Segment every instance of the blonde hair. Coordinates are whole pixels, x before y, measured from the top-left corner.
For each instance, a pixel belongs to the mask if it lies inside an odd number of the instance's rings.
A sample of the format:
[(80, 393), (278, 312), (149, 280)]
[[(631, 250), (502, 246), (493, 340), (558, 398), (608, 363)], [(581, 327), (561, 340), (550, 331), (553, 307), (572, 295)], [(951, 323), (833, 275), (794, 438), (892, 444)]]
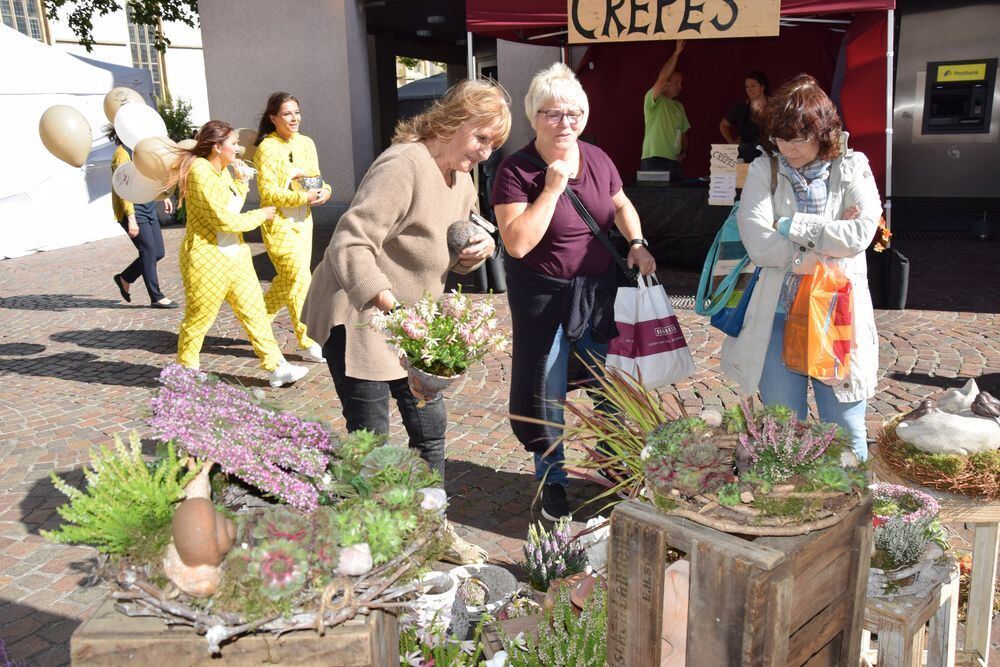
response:
[(510, 133), (511, 119), (508, 95), (496, 82), (484, 80), (464, 80), (451, 88), (428, 109), (419, 115), (401, 121), (397, 124), (392, 143), (412, 143), (434, 139), (447, 142), (453, 137), (460, 127), (468, 121), (472, 121), (478, 126), (490, 126), (497, 128), (492, 147), (497, 148), (505, 142)]
[(549, 100), (577, 105), (584, 113), (584, 124), (589, 116), (589, 102), (587, 96), (575, 74), (569, 67), (561, 63), (555, 63), (536, 74), (532, 80), (524, 101), (525, 112), (533, 129), (537, 129), (536, 124), (537, 114)]

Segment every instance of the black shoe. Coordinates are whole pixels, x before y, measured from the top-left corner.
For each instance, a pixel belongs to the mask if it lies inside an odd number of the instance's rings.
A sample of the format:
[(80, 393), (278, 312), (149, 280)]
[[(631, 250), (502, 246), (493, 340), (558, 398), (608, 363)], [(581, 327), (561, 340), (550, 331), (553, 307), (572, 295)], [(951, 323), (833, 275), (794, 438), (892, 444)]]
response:
[(542, 514), (544, 518), (550, 521), (556, 522), (564, 518), (568, 520), (572, 520), (572, 515), (569, 509), (566, 494), (566, 487), (559, 484), (548, 484), (543, 486), (542, 495)]
[(125, 290), (124, 286), (125, 282), (121, 274), (116, 274), (113, 278), (115, 284), (118, 289), (123, 300), (129, 303), (131, 302), (131, 297), (128, 291)]
[(179, 303), (171, 301), (164, 302), (155, 302), (151, 303), (151, 308), (164, 309), (174, 309), (179, 307)]

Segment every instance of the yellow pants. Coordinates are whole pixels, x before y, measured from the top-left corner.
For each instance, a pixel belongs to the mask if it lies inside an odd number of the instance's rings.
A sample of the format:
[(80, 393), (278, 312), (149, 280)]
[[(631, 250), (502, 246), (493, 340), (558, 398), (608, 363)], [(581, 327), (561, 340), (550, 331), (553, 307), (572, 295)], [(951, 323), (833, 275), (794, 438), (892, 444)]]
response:
[(287, 219), (276, 218), (262, 225), (262, 237), (272, 263), (276, 271), (276, 276), (263, 298), (269, 318), (273, 319), (282, 307), (287, 307), (300, 348), (307, 349), (316, 342), (307, 335), (307, 326), (301, 321), (300, 316), (311, 281), (310, 259), (312, 250), (313, 224), (310, 218), (296, 224)]
[(229, 248), (231, 255), (225, 254), (217, 247), (205, 244), (189, 251), (186, 245), (182, 245), (180, 257), (181, 272), (185, 288), (186, 310), (179, 334), (178, 347), (178, 362), (186, 367), (195, 368), (199, 367), (199, 355), (205, 336), (215, 321), (223, 301), (227, 301), (245, 330), (263, 369), (269, 371), (276, 369), (284, 359), (276, 340), (266, 313), (261, 288), (253, 266), (250, 248), (242, 242)]

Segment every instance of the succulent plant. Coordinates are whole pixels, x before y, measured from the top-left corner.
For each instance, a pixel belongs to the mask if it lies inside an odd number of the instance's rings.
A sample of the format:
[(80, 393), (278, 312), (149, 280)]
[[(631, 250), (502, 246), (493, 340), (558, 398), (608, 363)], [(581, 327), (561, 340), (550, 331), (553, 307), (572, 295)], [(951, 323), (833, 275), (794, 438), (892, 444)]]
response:
[(741, 503), (739, 485), (735, 483), (727, 483), (720, 488), (717, 494), (719, 504), (728, 507), (733, 507)]
[(743, 433), (746, 429), (746, 420), (741, 405), (734, 405), (723, 411), (723, 426), (729, 434)]
[(847, 493), (851, 492), (853, 486), (853, 482), (848, 472), (842, 467), (835, 465), (822, 465), (810, 474), (810, 479), (821, 488), (830, 489)]
[(305, 583), (308, 566), (308, 557), (304, 549), (296, 543), (283, 540), (270, 542), (266, 541), (258, 545), (250, 554), (249, 573), (260, 578), (260, 590), (265, 596), (276, 600), (285, 599), (297, 593)]
[(352, 465), (358, 465), (368, 453), (385, 444), (387, 436), (363, 429), (349, 434), (341, 442), (336, 454), (339, 458)]
[(395, 469), (403, 471), (410, 469), (420, 462), (419, 457), (407, 447), (384, 445), (373, 450), (364, 457), (361, 467), (361, 476), (369, 478), (388, 469)]
[(389, 508), (394, 509), (410, 508), (415, 507), (417, 500), (417, 496), (416, 492), (413, 488), (403, 485), (396, 485), (385, 488), (380, 494), (382, 502)]
[(349, 547), (361, 543), (365, 541), (365, 530), (362, 513), (359, 506), (353, 506), (338, 512), (335, 519), (335, 524), (338, 537), (338, 542), (341, 547)]
[(313, 532), (311, 518), (307, 515), (285, 506), (270, 508), (259, 517), (253, 529), (252, 536), (256, 541), (286, 541), (301, 544), (309, 540)]
[(660, 491), (675, 490), (685, 497), (690, 497), (703, 493), (715, 492), (722, 486), (735, 480), (732, 470), (732, 462), (724, 452), (711, 443), (702, 441), (686, 442), (682, 441), (674, 454), (654, 454), (647, 462), (647, 481)]
[(707, 428), (706, 424), (699, 418), (684, 418), (668, 421), (660, 425), (646, 436), (646, 446), (651, 454), (672, 454), (677, 452), (684, 442), (694, 436), (702, 434)]
[(377, 565), (387, 562), (400, 553), (402, 549), (405, 536), (405, 526), (401, 525), (399, 515), (383, 508), (379, 508), (363, 516), (364, 527), (368, 543), (371, 549), (373, 561)]

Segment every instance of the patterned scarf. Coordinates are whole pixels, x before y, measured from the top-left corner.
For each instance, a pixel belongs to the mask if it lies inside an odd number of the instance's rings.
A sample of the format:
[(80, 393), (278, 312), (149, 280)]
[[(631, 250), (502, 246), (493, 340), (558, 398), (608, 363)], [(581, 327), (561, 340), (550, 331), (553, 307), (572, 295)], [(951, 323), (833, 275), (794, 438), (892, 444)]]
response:
[(779, 172), (789, 179), (796, 197), (797, 207), (800, 212), (812, 214), (822, 214), (827, 203), (828, 191), (827, 187), (831, 162), (816, 160), (800, 169), (793, 168), (782, 155), (779, 155)]
[[(788, 178), (795, 194), (798, 211), (811, 214), (820, 214), (824, 212), (828, 196), (827, 186), (831, 162), (816, 160), (800, 169), (793, 168), (783, 156), (779, 154), (779, 172)], [(793, 303), (802, 279), (801, 275), (790, 272), (786, 276), (780, 293), (777, 313), (787, 313)]]

